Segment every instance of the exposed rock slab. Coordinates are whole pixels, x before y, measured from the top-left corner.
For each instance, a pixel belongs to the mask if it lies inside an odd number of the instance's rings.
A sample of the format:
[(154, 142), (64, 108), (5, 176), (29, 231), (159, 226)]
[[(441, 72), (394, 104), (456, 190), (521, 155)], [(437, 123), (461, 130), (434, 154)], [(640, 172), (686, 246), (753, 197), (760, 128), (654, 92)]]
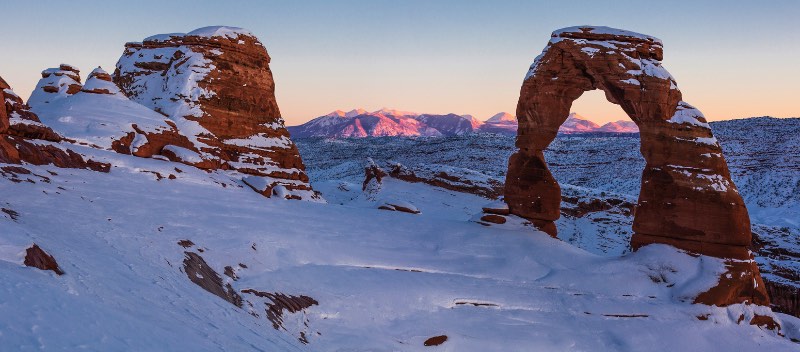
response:
[(225, 284), (220, 276), (214, 269), (209, 266), (201, 256), (193, 252), (185, 252), (185, 257), (183, 262), (184, 266), (184, 270), (186, 274), (191, 281), (205, 290), (239, 307), (242, 307), (242, 298), (233, 288), (229, 283)]

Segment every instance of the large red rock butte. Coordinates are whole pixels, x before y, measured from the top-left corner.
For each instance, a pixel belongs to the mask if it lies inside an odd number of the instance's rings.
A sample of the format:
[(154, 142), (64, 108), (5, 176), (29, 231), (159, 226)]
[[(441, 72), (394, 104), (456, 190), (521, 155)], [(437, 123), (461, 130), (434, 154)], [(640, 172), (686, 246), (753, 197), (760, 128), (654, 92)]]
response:
[[(251, 32), (235, 27), (206, 27), (184, 34), (168, 34), (152, 36), (139, 43), (127, 43), (112, 78), (127, 97), (166, 116), (170, 124), (175, 126), (181, 137), (168, 133), (147, 135), (148, 147), (137, 151), (145, 157), (160, 154), (176, 161), (187, 162), (203, 168), (235, 170), (244, 174), (243, 180), (260, 194), (295, 199), (317, 199), (318, 195), (310, 187), (303, 162), (285, 127), (274, 95), (275, 85), (269, 65), (270, 58), (263, 44)], [(134, 133), (115, 144), (115, 149), (124, 150), (135, 141)]]
[(748, 248), (752, 244), (749, 215), (741, 196), (732, 181), (721, 149), (702, 113), (684, 101), (674, 79), (661, 64), (663, 57), (662, 41), (654, 37), (606, 27), (584, 26), (557, 30), (541, 54), (535, 60), (523, 82), (517, 108), (519, 126), (516, 143), (517, 151), (510, 157), (505, 189), (505, 198), (511, 213), (526, 218), (552, 236), (556, 235), (555, 221), (560, 215), (561, 189), (548, 168), (543, 152), (553, 140), (569, 114), (572, 103), (586, 91), (601, 89), (609, 101), (620, 106), (639, 127), (641, 140), (641, 151), (646, 161), (638, 203), (636, 207), (631, 244), (634, 249), (653, 243), (667, 244), (695, 253), (727, 259), (728, 272), (722, 276), (718, 285), (695, 299), (699, 303), (725, 305), (744, 302), (768, 305), (769, 300), (757, 267)]
[[(28, 163), (36, 165), (45, 165), (49, 164), (65, 168), (87, 168), (97, 171), (108, 172), (110, 165), (84, 159), (84, 157), (70, 149), (62, 143), (63, 137), (41, 123), (39, 119), (0, 76), (0, 96), (4, 105), (0, 109), (0, 163), (17, 164)], [(67, 86), (64, 90), (70, 90)]]

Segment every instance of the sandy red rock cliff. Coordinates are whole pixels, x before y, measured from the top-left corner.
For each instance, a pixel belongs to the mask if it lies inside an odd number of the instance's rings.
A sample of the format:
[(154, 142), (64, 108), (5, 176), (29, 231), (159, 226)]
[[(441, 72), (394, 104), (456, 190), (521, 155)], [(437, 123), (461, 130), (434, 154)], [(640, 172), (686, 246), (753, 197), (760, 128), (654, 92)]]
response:
[[(286, 198), (310, 199), (319, 197), (311, 190), (302, 160), (284, 125), (274, 94), (275, 85), (269, 65), (270, 58), (263, 44), (253, 35), (245, 30), (231, 27), (206, 27), (184, 34), (153, 35), (140, 43), (128, 43), (113, 75), (113, 80), (129, 98), (165, 115), (184, 138), (168, 135), (147, 137), (151, 145), (143, 154), (162, 154), (176, 161), (185, 161), (175, 147), (195, 153), (204, 161), (196, 163), (197, 167), (231, 169), (246, 174), (243, 181), (267, 197), (286, 190)], [(132, 137), (117, 144), (120, 150), (134, 141)]]

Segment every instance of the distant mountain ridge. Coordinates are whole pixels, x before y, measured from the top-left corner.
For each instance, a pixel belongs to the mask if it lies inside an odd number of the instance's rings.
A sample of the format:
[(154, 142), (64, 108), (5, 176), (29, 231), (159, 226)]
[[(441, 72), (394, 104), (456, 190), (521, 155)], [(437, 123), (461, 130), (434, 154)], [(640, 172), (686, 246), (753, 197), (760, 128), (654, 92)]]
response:
[[(377, 137), (390, 136), (418, 136), (431, 137), (460, 135), (472, 133), (494, 133), (516, 135), (517, 121), (515, 116), (506, 112), (497, 113), (483, 122), (470, 115), (446, 114), (425, 114), (384, 108), (373, 112), (362, 109), (355, 109), (348, 111), (337, 110), (314, 119), (302, 125), (287, 127), (293, 137), (302, 138), (314, 137), (337, 138)], [(637, 133), (639, 128), (631, 121), (619, 121), (607, 123), (601, 126), (576, 113), (571, 113), (559, 130), (560, 133)]]

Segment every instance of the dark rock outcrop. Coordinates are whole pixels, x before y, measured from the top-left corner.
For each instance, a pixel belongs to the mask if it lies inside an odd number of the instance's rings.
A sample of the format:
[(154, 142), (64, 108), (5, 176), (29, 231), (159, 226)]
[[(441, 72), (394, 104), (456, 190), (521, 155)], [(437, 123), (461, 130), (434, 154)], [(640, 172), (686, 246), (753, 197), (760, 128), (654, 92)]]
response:
[(362, 184), (362, 191), (367, 191), (368, 188), (374, 188), (376, 183), (378, 185), (382, 184), (382, 179), (387, 176), (387, 173), (381, 168), (371, 159), (369, 159), (365, 168), (365, 178)]
[(26, 249), (26, 254), (24, 260), (24, 265), (37, 268), (41, 270), (49, 270), (54, 272), (58, 275), (63, 275), (64, 271), (59, 266), (54, 257), (42, 250), (37, 244), (33, 244), (32, 246)]
[(631, 244), (634, 249), (653, 243), (663, 243), (696, 253), (729, 259), (727, 263), (729, 272), (722, 276), (719, 285), (696, 298), (699, 303), (722, 305), (744, 302), (768, 305), (769, 300), (758, 270), (748, 249), (751, 243), (749, 216), (743, 200), (732, 181), (720, 147), (702, 113), (684, 101), (674, 79), (661, 65), (663, 55), (662, 42), (654, 37), (611, 28), (586, 26), (566, 28), (554, 32), (549, 43), (530, 68), (522, 87), (517, 108), (519, 127), (516, 143), (518, 150), (510, 157), (505, 189), (505, 198), (511, 213), (529, 219), (533, 224), (552, 235), (556, 232), (554, 222), (560, 215), (561, 189), (548, 168), (542, 152), (553, 140), (569, 114), (571, 104), (586, 91), (601, 89), (611, 103), (619, 104), (640, 129), (641, 151), (646, 161), (633, 226), (634, 235)]
[(423, 342), (424, 346), (437, 346), (442, 344), (447, 341), (448, 337), (449, 336), (443, 335), (438, 335), (440, 336), (435, 336), (427, 339)]
[(209, 266), (201, 256), (193, 252), (184, 252), (185, 256), (183, 263), (185, 273), (191, 281), (205, 290), (225, 300), (238, 307), (243, 307), (242, 298), (233, 288), (230, 284), (223, 283), (223, 279), (214, 269)]

